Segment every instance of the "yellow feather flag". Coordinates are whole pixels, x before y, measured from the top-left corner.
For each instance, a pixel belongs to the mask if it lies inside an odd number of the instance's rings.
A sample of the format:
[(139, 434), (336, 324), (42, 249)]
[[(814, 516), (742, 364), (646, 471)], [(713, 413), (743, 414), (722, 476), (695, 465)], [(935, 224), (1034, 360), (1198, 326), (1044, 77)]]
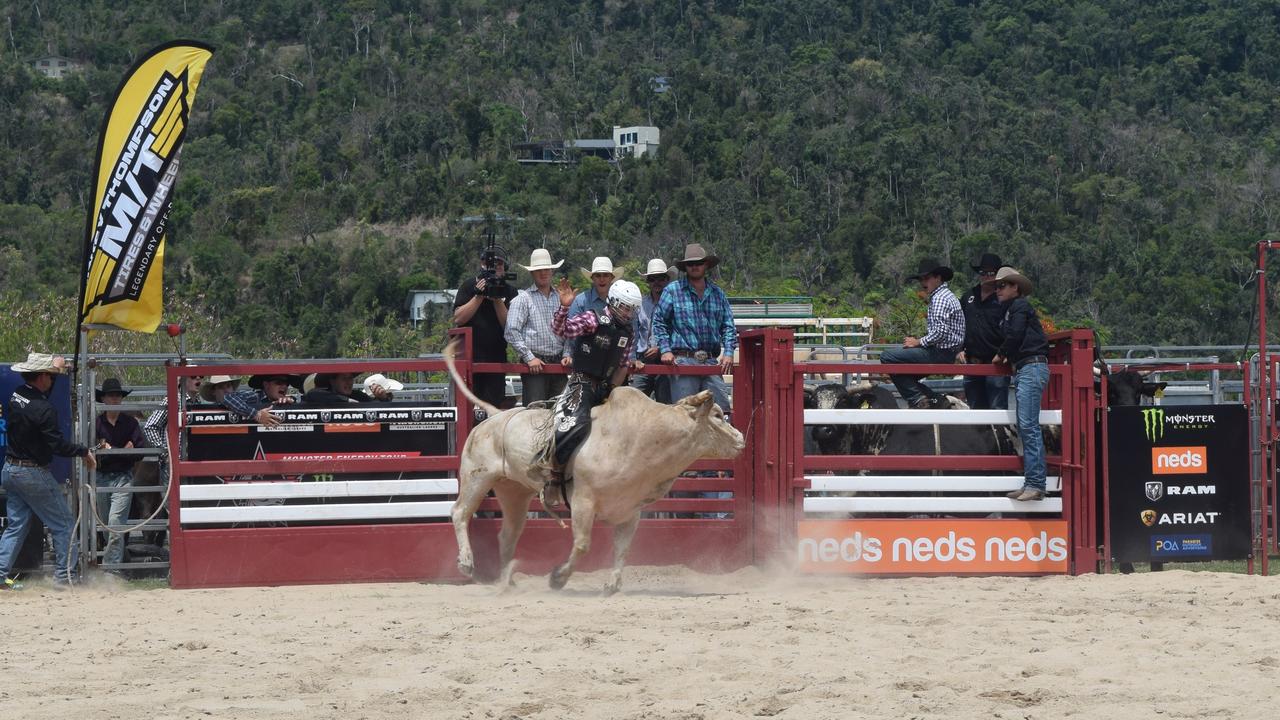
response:
[(81, 323), (107, 324), (134, 331), (153, 332), (160, 322), (163, 306), (162, 265), (168, 216), (192, 102), (213, 48), (201, 43), (183, 40), (165, 44), (144, 55), (126, 75), (104, 118), (94, 176), (94, 201), (89, 210), (81, 291)]

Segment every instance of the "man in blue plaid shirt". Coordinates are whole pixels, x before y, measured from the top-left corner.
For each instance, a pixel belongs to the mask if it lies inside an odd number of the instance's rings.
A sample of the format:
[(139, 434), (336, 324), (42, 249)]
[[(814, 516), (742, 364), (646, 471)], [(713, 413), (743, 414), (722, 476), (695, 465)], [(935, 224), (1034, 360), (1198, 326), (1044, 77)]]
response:
[[(962, 308), (947, 284), (954, 274), (952, 269), (932, 259), (926, 259), (920, 263), (919, 272), (906, 280), (918, 281), (927, 298), (926, 335), (920, 338), (909, 336), (904, 339), (903, 347), (887, 350), (881, 354), (881, 362), (886, 364), (905, 363), (949, 364), (954, 362), (964, 343), (966, 325)], [(942, 397), (923, 384), (919, 375), (892, 374), (890, 378), (910, 408), (937, 408), (946, 407)]]
[[(661, 363), (680, 365), (718, 365), (721, 374), (730, 371), (737, 342), (737, 334), (730, 305), (724, 291), (707, 278), (707, 272), (718, 263), (718, 257), (708, 253), (699, 243), (686, 246), (685, 259), (674, 263), (686, 276), (666, 286), (652, 317), (652, 340), (661, 350)], [(729, 411), (729, 401), (726, 387), (721, 375), (674, 376), (670, 376), (670, 400), (674, 402), (705, 389), (711, 391), (715, 401), (725, 413)]]

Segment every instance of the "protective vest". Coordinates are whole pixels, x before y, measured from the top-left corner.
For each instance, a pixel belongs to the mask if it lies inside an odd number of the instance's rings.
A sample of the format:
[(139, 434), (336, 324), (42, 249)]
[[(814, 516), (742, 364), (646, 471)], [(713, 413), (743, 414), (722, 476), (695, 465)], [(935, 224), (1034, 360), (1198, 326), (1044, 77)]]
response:
[(597, 328), (593, 334), (580, 336), (574, 339), (573, 354), (573, 369), (597, 379), (608, 380), (618, 368), (626, 362), (631, 340), (631, 331), (629, 325), (623, 325), (618, 323), (605, 313), (597, 312)]

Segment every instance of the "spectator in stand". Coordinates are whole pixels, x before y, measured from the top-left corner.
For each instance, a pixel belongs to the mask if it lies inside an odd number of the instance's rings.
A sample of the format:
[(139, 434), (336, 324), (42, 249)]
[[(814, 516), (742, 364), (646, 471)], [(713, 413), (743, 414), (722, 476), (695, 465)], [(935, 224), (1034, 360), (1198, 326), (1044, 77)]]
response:
[[(108, 492), (113, 488), (130, 487), (133, 483), (134, 459), (128, 456), (114, 456), (108, 455), (99, 460), (95, 481), (98, 490), (95, 501), (99, 523), (115, 528), (127, 524), (132, 497), (130, 492)], [(138, 421), (131, 415), (108, 409), (98, 415), (96, 422), (96, 437), (99, 449), (127, 449), (143, 447), (147, 444)], [(108, 407), (120, 405), (132, 391), (124, 389), (118, 378), (107, 378), (95, 393), (98, 402)], [(107, 540), (102, 559), (103, 564), (111, 565), (123, 562), (124, 536), (116, 532), (106, 531)]]
[(219, 405), (225, 407), (224, 401), (227, 396), (235, 392), (241, 382), (239, 378), (226, 375), (211, 375), (200, 389), (200, 396), (205, 402)]
[(1035, 309), (1026, 298), (1032, 291), (1032, 282), (1012, 267), (1001, 267), (996, 276), (996, 291), (1005, 309), (1001, 327), (1004, 339), (994, 360), (995, 364), (1006, 364), (1012, 368), (1018, 430), (1023, 447), (1024, 483), (1023, 489), (1009, 493), (1010, 498), (1020, 501), (1042, 500), (1046, 492), (1046, 472), (1045, 449), (1039, 416), (1043, 395), (1050, 376), (1047, 355), (1049, 348), (1047, 338)]
[(0, 482), (6, 494), (6, 525), (0, 539), (0, 590), (15, 590), (21, 587), (9, 577), (13, 562), (28, 533), (32, 516), (37, 516), (51, 532), (55, 556), (54, 589), (67, 589), (72, 582), (71, 569), (76, 563), (74, 546), (71, 541), (75, 520), (62, 487), (49, 470), (53, 456), (82, 457), (90, 471), (96, 467), (95, 456), (89, 448), (66, 440), (59, 429), (56, 412), (48, 398), (57, 376), (65, 373), (66, 364), (64, 358), (40, 353), (30, 353), (26, 361), (12, 365), (11, 370), (21, 375), (24, 384), (13, 392), (6, 414), (7, 440), (5, 463), (0, 474)]
[[(959, 303), (947, 284), (954, 274), (952, 269), (932, 259), (926, 259), (920, 263), (918, 273), (906, 279), (918, 282), (928, 304), (926, 316), (926, 333), (924, 337), (906, 336), (901, 348), (892, 348), (882, 353), (880, 362), (888, 364), (912, 363), (929, 364), (952, 364), (963, 347), (965, 335), (965, 318)], [(944, 399), (922, 383), (919, 375), (891, 374), (890, 378), (909, 408), (941, 408), (946, 406)]]
[[(643, 298), (641, 309), (636, 321), (636, 356), (645, 363), (658, 363), (662, 351), (652, 338), (652, 319), (663, 292), (675, 275), (675, 268), (667, 266), (664, 260), (657, 258), (649, 260), (644, 278), (648, 289)], [(652, 375), (640, 373), (632, 375), (630, 384), (659, 402), (670, 404), (670, 377), (665, 375)]]
[(238, 416), (241, 422), (253, 421), (268, 427), (275, 427), (281, 424), (281, 419), (271, 411), (272, 405), (298, 403), (298, 397), (289, 393), (290, 387), (301, 390), (303, 382), (301, 375), (279, 373), (254, 375), (248, 380), (249, 390), (238, 390), (224, 395), (222, 404)]
[[(583, 268), (583, 272), (589, 275), (591, 286), (577, 293), (568, 311), (570, 318), (587, 311), (592, 311), (598, 314), (604, 313), (607, 306), (608, 291), (613, 282), (622, 274), (623, 268), (614, 266), (610, 258), (601, 256), (594, 258), (590, 270)], [(562, 364), (566, 367), (572, 367), (572, 352), (570, 343), (566, 343), (562, 356)]]
[[(453, 319), (455, 326), (472, 328), (472, 360), (476, 362), (495, 363), (507, 362), (504, 332), (510, 302), (517, 296), (517, 289), (503, 281), (500, 287), (489, 287), (491, 281), (476, 276), (460, 284), (455, 301)], [(480, 373), (473, 376), (473, 390), (477, 396), (496, 407), (502, 407), (506, 393), (505, 375), (500, 373)], [(495, 274), (500, 279), (506, 272), (506, 259), (500, 257), (495, 260)], [(484, 412), (476, 407), (475, 414), (477, 421), (484, 420)], [(482, 254), (481, 270), (485, 271)]]
[(560, 306), (559, 296), (551, 284), (553, 271), (561, 267), (563, 260), (552, 263), (549, 250), (537, 249), (532, 252), (529, 266), (521, 266), (531, 274), (534, 284), (517, 295), (510, 303), (505, 331), (505, 339), (528, 369), (522, 376), (522, 404), (527, 407), (536, 402), (556, 398), (564, 389), (567, 379), (567, 375), (551, 375), (543, 372), (544, 366), (565, 364), (566, 341), (556, 336), (551, 327), (552, 317)]
[[(362, 403), (378, 401), (390, 401), (394, 399), (393, 391), (387, 387), (374, 382), (366, 388), (367, 391), (354, 388), (355, 373), (347, 372), (319, 373), (309, 376), (304, 384), (306, 391), (302, 398), (302, 402), (315, 405), (339, 405), (353, 403)], [(388, 384), (393, 382), (383, 379)]]
[(711, 391), (716, 402), (726, 414), (729, 410), (729, 399), (722, 375), (730, 371), (737, 342), (737, 334), (730, 305), (725, 292), (707, 277), (707, 273), (719, 263), (718, 257), (709, 253), (699, 243), (686, 246), (684, 258), (675, 264), (685, 277), (670, 283), (663, 291), (651, 322), (652, 340), (660, 347), (662, 363), (670, 365), (719, 366), (720, 375), (670, 376), (670, 400), (674, 402), (705, 389)]
[[(159, 478), (161, 482), (167, 482), (169, 477), (168, 468), (168, 456), (170, 451), (167, 435), (168, 413), (168, 398), (166, 395), (162, 407), (152, 412), (143, 425), (143, 432), (149, 446), (163, 449), (160, 459), (160, 469)], [(188, 404), (195, 403), (200, 397), (200, 393), (205, 375), (193, 375), (181, 378), (179, 383), (184, 401)]]
[[(960, 303), (965, 318), (965, 336), (964, 349), (957, 358), (959, 362), (970, 364), (989, 364), (997, 353), (1003, 339), (999, 327), (1005, 311), (996, 293), (996, 273), (1003, 264), (996, 254), (984, 253), (978, 263), (971, 266), (980, 282), (961, 298)], [(966, 402), (972, 409), (1007, 409), (1010, 377), (1002, 375), (984, 376), (965, 376), (963, 383)]]

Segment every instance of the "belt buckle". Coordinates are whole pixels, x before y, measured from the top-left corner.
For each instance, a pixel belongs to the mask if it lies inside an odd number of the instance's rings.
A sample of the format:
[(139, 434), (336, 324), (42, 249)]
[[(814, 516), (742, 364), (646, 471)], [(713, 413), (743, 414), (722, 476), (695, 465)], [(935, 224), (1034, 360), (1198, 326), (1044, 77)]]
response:
[(691, 355), (695, 360), (701, 362), (706, 361), (709, 357), (709, 352), (702, 350), (697, 350)]

